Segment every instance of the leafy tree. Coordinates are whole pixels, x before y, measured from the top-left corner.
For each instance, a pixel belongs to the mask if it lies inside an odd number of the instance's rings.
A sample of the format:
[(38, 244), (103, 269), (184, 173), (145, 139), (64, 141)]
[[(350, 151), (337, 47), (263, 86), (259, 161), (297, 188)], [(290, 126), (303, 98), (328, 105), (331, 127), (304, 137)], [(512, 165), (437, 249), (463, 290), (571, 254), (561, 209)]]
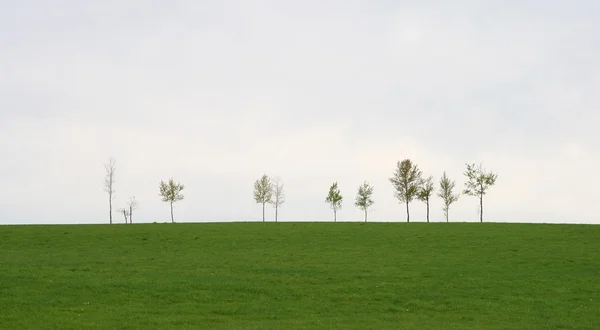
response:
[(109, 223), (112, 224), (112, 202), (114, 198), (114, 194), (115, 192), (114, 188), (115, 178), (115, 170), (116, 172), (115, 163), (115, 158), (110, 157), (108, 163), (104, 165), (106, 173), (104, 184), (104, 190), (108, 193), (109, 201)]
[(416, 164), (413, 164), (410, 159), (406, 159), (401, 162), (398, 162), (393, 177), (390, 178), (390, 182), (393, 184), (395, 191), (395, 197), (402, 203), (406, 203), (407, 218), (407, 222), (410, 222), (409, 204), (417, 195), (421, 182), (421, 173)]
[(163, 202), (169, 202), (170, 204), (171, 215), (172, 223), (174, 223), (173, 212), (173, 203), (184, 199), (184, 195), (180, 193), (184, 188), (184, 184), (175, 183), (172, 177), (168, 182), (161, 181), (159, 185), (160, 193)]
[(483, 222), (483, 197), (487, 192), (488, 189), (495, 184), (498, 175), (491, 172), (487, 172), (483, 169), (481, 164), (476, 167), (475, 164), (466, 164), (467, 168), (464, 174), (467, 178), (467, 182), (465, 182), (465, 188), (463, 192), (466, 195), (479, 197), (480, 206), (480, 222)]
[(325, 201), (330, 204), (330, 206), (332, 209), (334, 213), (334, 222), (338, 221), (337, 220), (337, 211), (341, 209), (341, 206), (343, 198), (338, 187), (338, 183), (334, 182), (330, 188), (329, 191), (328, 196), (327, 196)]
[(437, 195), (443, 200), (443, 204), (442, 208), (447, 222), (449, 222), (449, 211), (450, 205), (459, 200), (460, 194), (454, 194), (455, 182), (450, 180), (447, 176), (445, 171), (440, 181), (440, 189)]
[(273, 186), (270, 179), (267, 175), (264, 175), (254, 183), (254, 198), (257, 203), (262, 203), (262, 217), (263, 223), (265, 220), (265, 203), (272, 203), (273, 190)]
[(284, 186), (280, 178), (277, 177), (272, 180), (273, 182), (272, 187), (273, 185), (273, 198), (272, 203), (275, 209), (275, 221), (278, 222), (278, 209), (285, 201)]
[(365, 217), (365, 222), (367, 222), (367, 212), (369, 207), (372, 206), (374, 202), (371, 197), (373, 193), (373, 187), (365, 181), (361, 186), (360, 184), (358, 191), (355, 202), (355, 206), (363, 210)]
[(417, 198), (422, 201), (426, 203), (427, 209), (427, 222), (429, 222), (429, 201), (432, 193), (434, 189), (434, 181), (432, 176), (429, 176), (429, 177), (421, 182), (421, 186), (418, 190), (417, 194)]

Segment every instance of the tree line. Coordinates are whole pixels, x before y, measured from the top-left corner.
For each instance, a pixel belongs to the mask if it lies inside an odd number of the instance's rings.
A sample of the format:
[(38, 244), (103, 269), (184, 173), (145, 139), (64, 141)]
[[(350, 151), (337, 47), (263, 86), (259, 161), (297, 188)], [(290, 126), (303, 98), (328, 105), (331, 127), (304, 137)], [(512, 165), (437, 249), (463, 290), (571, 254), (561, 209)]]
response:
[[(406, 220), (410, 223), (410, 203), (416, 199), (426, 204), (426, 218), (429, 223), (430, 200), (435, 189), (435, 184), (433, 176), (424, 177), (422, 172), (415, 163), (408, 159), (397, 162), (393, 175), (389, 179), (394, 189), (394, 195), (398, 201), (406, 206)], [(253, 196), (256, 203), (262, 204), (262, 221), (265, 222), (265, 204), (272, 204), (275, 210), (275, 222), (278, 222), (279, 209), (285, 201), (284, 185), (279, 177), (271, 178), (265, 174), (254, 182)], [(480, 222), (483, 222), (483, 197), (496, 182), (497, 174), (492, 172), (487, 172), (481, 165), (467, 164), (464, 174), (466, 181), (462, 194), (478, 197)], [(449, 214), (450, 206), (459, 200), (461, 193), (455, 191), (456, 183), (444, 172), (439, 182), (437, 196), (443, 200), (442, 208), (446, 221), (449, 222)], [(159, 195), (162, 201), (169, 203), (171, 220), (174, 224), (173, 203), (184, 199), (182, 192), (184, 185), (174, 181), (172, 177), (166, 182), (161, 180), (159, 184)], [(366, 181), (359, 186), (353, 205), (364, 211), (364, 221), (367, 221), (369, 208), (374, 204), (373, 195), (374, 187)], [(112, 203), (115, 192), (114, 188), (116, 167), (114, 158), (110, 158), (105, 167), (106, 173), (104, 186), (109, 198), (109, 223), (113, 224), (112, 213)], [(334, 222), (337, 222), (337, 212), (341, 209), (343, 197), (336, 181), (330, 187), (325, 200), (333, 211)], [(133, 223), (133, 211), (139, 207), (135, 197), (130, 197), (126, 207), (118, 210), (124, 215), (125, 223)]]

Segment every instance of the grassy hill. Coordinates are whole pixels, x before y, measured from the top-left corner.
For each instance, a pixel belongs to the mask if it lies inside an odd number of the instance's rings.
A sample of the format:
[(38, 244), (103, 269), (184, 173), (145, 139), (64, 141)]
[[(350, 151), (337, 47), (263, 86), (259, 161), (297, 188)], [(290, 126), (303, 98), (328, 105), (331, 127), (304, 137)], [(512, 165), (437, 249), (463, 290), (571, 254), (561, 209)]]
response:
[(590, 329), (600, 327), (600, 226), (582, 225), (371, 223), (230, 223), (226, 224), (174, 224), (55, 226), (0, 226), (0, 329), (108, 328), (273, 329), (307, 328), (405, 329)]

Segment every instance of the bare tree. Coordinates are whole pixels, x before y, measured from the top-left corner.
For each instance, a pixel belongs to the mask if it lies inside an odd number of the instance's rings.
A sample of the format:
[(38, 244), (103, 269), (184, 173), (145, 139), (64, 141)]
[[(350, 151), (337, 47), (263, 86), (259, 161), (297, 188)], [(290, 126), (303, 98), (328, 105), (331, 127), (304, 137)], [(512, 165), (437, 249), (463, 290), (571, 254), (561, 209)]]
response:
[(269, 177), (265, 174), (259, 179), (255, 181), (254, 186), (254, 198), (256, 202), (262, 204), (262, 221), (265, 222), (265, 203), (272, 203), (273, 190), (273, 186)]
[(109, 201), (109, 223), (112, 224), (112, 202), (114, 198), (113, 196), (115, 192), (114, 188), (115, 178), (115, 158), (110, 157), (108, 163), (104, 165), (106, 173), (104, 184), (104, 190), (108, 193)]
[(122, 213), (124, 217), (125, 221), (125, 224), (129, 223), (128, 222), (128, 218), (130, 215), (130, 211), (125, 208), (122, 208), (118, 210), (118, 212)]
[(450, 180), (447, 176), (445, 171), (440, 181), (440, 190), (437, 195), (442, 199), (444, 204), (442, 208), (447, 222), (449, 222), (449, 211), (450, 205), (459, 200), (460, 195), (459, 193), (455, 194), (453, 191), (455, 186), (455, 182)]
[(398, 162), (393, 177), (389, 179), (395, 189), (395, 196), (399, 201), (406, 204), (407, 218), (407, 222), (410, 222), (409, 203), (417, 196), (421, 183), (421, 173), (416, 164), (413, 164), (410, 159), (406, 159), (401, 162)]
[(432, 176), (429, 176), (429, 177), (421, 182), (421, 186), (418, 191), (417, 194), (417, 198), (422, 201), (426, 203), (427, 211), (427, 222), (429, 222), (429, 201), (432, 193), (434, 189), (434, 181)]
[(272, 179), (273, 194), (273, 198), (272, 203), (275, 209), (275, 221), (278, 222), (278, 209), (285, 201), (284, 186), (280, 178), (276, 177)]
[(326, 202), (329, 203), (334, 213), (334, 222), (337, 222), (337, 211), (341, 209), (341, 206), (343, 198), (338, 187), (338, 183), (334, 182), (330, 188), (329, 191), (328, 195), (326, 198)]
[(138, 203), (134, 196), (130, 198), (128, 202), (129, 212), (129, 220), (130, 224), (132, 224), (133, 214), (133, 210), (137, 209), (138, 207)]
[(373, 188), (370, 184), (365, 181), (361, 186), (360, 184), (358, 191), (355, 202), (355, 206), (363, 210), (364, 212), (364, 219), (367, 223), (367, 214), (369, 207), (373, 205), (374, 202), (371, 197), (373, 193)]
[(184, 199), (184, 195), (180, 193), (184, 188), (184, 184), (175, 183), (172, 177), (166, 184), (162, 179), (159, 185), (160, 193), (163, 202), (169, 202), (170, 204), (171, 215), (172, 223), (174, 223), (173, 210), (173, 203)]
[(480, 218), (480, 222), (483, 222), (483, 197), (486, 193), (489, 188), (494, 185), (498, 175), (491, 172), (487, 172), (483, 169), (481, 164), (477, 167), (473, 164), (466, 164), (467, 168), (464, 174), (467, 178), (467, 182), (465, 182), (465, 188), (463, 193), (467, 195), (479, 197)]

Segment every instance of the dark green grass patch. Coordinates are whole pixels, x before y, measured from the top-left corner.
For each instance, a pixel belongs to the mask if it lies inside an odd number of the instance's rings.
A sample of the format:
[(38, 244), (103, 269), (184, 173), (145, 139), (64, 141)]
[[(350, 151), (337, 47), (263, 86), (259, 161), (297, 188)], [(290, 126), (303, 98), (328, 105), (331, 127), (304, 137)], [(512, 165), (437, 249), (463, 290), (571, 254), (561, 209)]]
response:
[(600, 327), (600, 226), (580, 225), (369, 223), (230, 223), (226, 224), (176, 224), (45, 226), (0, 226), (0, 329), (106, 328), (117, 329), (137, 328), (277, 329), (317, 328), (364, 329), (592, 329)]

